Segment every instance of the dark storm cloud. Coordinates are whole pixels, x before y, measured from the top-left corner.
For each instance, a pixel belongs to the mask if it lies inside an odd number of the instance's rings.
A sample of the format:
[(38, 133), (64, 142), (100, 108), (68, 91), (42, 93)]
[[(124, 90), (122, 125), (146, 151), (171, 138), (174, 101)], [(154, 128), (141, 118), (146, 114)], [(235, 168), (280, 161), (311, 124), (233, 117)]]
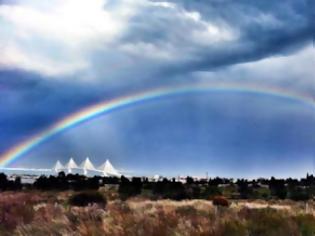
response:
[[(77, 78), (72, 80), (75, 84), (78, 80), (90, 79), (100, 81), (108, 86), (114, 84), (140, 84), (145, 83), (147, 87), (159, 80), (172, 80), (172, 76), (187, 75), (187, 72), (204, 71), (208, 70), (213, 71), (224, 67), (246, 62), (252, 62), (273, 56), (290, 54), (302, 48), (307, 44), (311, 43), (314, 32), (314, 8), (315, 2), (311, 0), (265, 1), (261, 0), (255, 1), (244, 0), (236, 1), (229, 0), (197, 1), (126, 1), (107, 1), (100, 5), (98, 1), (90, 3), (96, 14), (104, 13), (112, 16), (113, 22), (109, 25), (108, 21), (100, 17), (101, 22), (90, 22), (85, 19), (78, 19), (83, 24), (73, 25), (73, 32), (63, 37), (62, 33), (67, 34), (62, 24), (44, 27), (38, 22), (52, 19), (58, 17), (53, 9), (60, 7), (60, 1), (53, 1), (47, 5), (47, 19), (41, 13), (41, 4), (31, 1), (25, 3), (21, 1), (16, 5), (25, 11), (25, 16), (18, 14), (14, 7), (2, 9), (3, 26), (3, 44), (10, 40), (4, 59), (4, 64), (39, 72), (41, 74), (57, 77), (67, 74), (75, 74)], [(118, 29), (114, 36), (102, 33), (100, 26)], [(20, 31), (27, 31), (31, 40), (21, 37)], [(70, 11), (67, 7), (65, 15), (69, 14), (69, 19), (80, 16), (80, 14), (72, 16)], [(51, 38), (51, 34), (55, 35), (60, 30), (58, 37)], [(32, 14), (36, 14), (33, 20), (29, 19)], [(63, 22), (70, 27), (72, 22)]]
[[(315, 23), (313, 16), (315, 1), (249, 1), (173, 1), (176, 5), (176, 11), (173, 8), (148, 11), (136, 16), (131, 20), (130, 27), (123, 40), (135, 44), (142, 42), (152, 44), (160, 48), (165, 48), (165, 50), (173, 50), (179, 54), (180, 58), (172, 62), (167, 61), (165, 68), (165, 72), (162, 68), (162, 73), (168, 75), (172, 73), (178, 74), (197, 70), (212, 70), (220, 67), (258, 60), (275, 55), (291, 53), (311, 42), (314, 35)], [(203, 23), (211, 23), (222, 28), (228, 27), (233, 32), (238, 35), (236, 39), (220, 42), (210, 42), (207, 44), (198, 45), (198, 43), (192, 41), (191, 36), (192, 30), (204, 27)], [(178, 15), (186, 13), (195, 13), (200, 14), (200, 20), (185, 20)]]

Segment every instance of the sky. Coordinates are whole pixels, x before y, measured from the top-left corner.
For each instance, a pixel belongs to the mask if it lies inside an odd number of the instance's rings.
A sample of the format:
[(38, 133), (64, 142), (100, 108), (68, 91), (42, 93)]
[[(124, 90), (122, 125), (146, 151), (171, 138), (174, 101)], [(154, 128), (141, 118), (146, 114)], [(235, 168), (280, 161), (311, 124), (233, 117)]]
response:
[[(129, 171), (137, 175), (202, 175), (235, 177), (286, 176), (298, 177), (314, 172), (315, 148), (315, 50), (314, 46), (315, 24), (315, 2), (311, 0), (290, 0), (282, 1), (256, 0), (167, 1), (131, 0), (0, 0), (0, 157), (16, 146), (75, 112), (98, 103), (163, 87), (192, 86), (219, 86), (225, 89), (167, 97), (132, 105), (94, 118), (58, 134), (16, 159), (10, 166), (17, 167), (48, 168), (58, 160), (65, 162), (72, 156), (79, 163), (87, 156), (98, 165), (109, 158), (116, 168)], [(277, 96), (274, 91), (284, 94), (294, 94), (299, 96)], [(231, 89), (231, 85), (244, 88), (238, 91)]]

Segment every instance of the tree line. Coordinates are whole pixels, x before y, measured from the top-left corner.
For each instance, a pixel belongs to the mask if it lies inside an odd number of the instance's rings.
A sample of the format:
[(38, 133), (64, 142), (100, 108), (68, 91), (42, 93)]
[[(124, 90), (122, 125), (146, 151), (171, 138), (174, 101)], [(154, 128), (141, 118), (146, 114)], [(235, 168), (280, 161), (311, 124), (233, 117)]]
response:
[(62, 171), (56, 176), (41, 176), (35, 180), (34, 184), (22, 184), (20, 176), (13, 180), (9, 180), (5, 174), (0, 173), (0, 190), (3, 191), (13, 190), (32, 189), (47, 191), (54, 190), (60, 191), (71, 190), (77, 191), (88, 190), (96, 190), (103, 186), (108, 185), (116, 186), (121, 199), (125, 199), (135, 196), (142, 196), (154, 199), (172, 199), (176, 200), (189, 199), (210, 199), (216, 196), (223, 196), (230, 199), (281, 199), (304, 200), (312, 199), (315, 195), (315, 177), (312, 175), (308, 175), (304, 178), (298, 179), (289, 178), (285, 179), (272, 178), (261, 178), (253, 180), (241, 179), (215, 178), (195, 180), (191, 177), (187, 177), (185, 183), (179, 182), (175, 178), (171, 179), (164, 178), (158, 181), (154, 181), (144, 177), (137, 177), (127, 178), (123, 176), (119, 178), (117, 177), (103, 177), (99, 176), (89, 177), (77, 174), (66, 174)]

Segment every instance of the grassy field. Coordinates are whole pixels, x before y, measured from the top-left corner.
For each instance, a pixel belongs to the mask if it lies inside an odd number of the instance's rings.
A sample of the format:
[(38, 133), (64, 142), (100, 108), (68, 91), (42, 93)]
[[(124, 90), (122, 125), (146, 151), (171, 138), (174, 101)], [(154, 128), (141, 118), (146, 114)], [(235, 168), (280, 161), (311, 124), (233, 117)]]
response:
[(76, 193), (70, 191), (62, 192), (42, 192), (32, 191), (30, 192), (1, 192), (0, 197), (0, 235), (123, 235), (141, 235), (145, 236), (154, 235), (158, 236), (167, 235), (229, 235), (233, 236), (244, 235), (265, 236), (315, 235), (315, 204), (311, 201), (307, 202), (279, 201), (232, 201), (228, 207), (214, 206), (210, 200), (190, 200), (184, 201), (158, 200), (154, 201), (141, 198), (132, 198), (125, 201), (120, 200), (112, 193), (105, 191), (98, 192), (108, 200), (102, 204), (92, 204), (82, 207), (74, 206), (71, 200)]

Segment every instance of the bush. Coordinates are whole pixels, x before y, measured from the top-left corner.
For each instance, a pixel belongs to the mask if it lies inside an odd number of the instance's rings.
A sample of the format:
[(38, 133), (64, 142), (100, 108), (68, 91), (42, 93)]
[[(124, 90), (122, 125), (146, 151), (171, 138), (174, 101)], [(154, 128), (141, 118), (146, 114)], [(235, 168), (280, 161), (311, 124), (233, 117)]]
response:
[(141, 178), (135, 178), (137, 177), (132, 178), (132, 181), (130, 181), (126, 178), (123, 175), (121, 178), (121, 182), (119, 186), (118, 191), (119, 195), (122, 200), (126, 200), (130, 197), (132, 197), (140, 194), (142, 189), (142, 185)]
[(166, 180), (161, 181), (156, 183), (155, 184), (153, 188), (153, 193), (157, 198), (170, 199), (179, 201), (181, 200), (188, 199), (188, 195), (184, 185), (180, 182), (170, 182)]
[(98, 192), (83, 192), (71, 196), (69, 200), (69, 204), (75, 206), (82, 206), (80, 207), (86, 206), (90, 204), (95, 203), (101, 205), (105, 207), (107, 202), (104, 196)]
[(288, 196), (291, 199), (297, 201), (306, 201), (310, 199), (311, 197), (311, 196), (307, 190), (300, 188), (296, 187), (291, 189), (290, 190)]
[(211, 198), (215, 196), (222, 195), (221, 191), (220, 191), (219, 187), (215, 186), (207, 186), (202, 192), (201, 194), (202, 198), (207, 199)]
[(222, 206), (227, 207), (229, 206), (229, 202), (228, 201), (225, 197), (221, 196), (217, 196), (213, 198), (212, 201), (213, 205), (218, 206)]

